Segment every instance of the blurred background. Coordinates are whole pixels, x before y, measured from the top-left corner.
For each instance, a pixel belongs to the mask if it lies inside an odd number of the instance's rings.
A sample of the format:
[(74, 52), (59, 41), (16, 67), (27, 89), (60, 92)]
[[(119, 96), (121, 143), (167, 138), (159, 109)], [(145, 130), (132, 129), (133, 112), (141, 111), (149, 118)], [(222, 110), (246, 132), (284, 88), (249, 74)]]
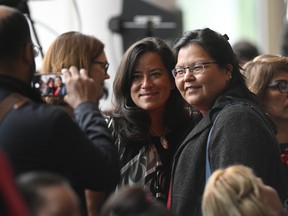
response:
[[(261, 53), (267, 53), (280, 54), (284, 31), (284, 26), (287, 20), (286, 14), (287, 2), (283, 0), (176, 0), (63, 0), (7, 0), (2, 2), (6, 2), (20, 8), (30, 21), (32, 34), (34, 42), (42, 47), (43, 56), (48, 47), (57, 36), (67, 31), (79, 31), (83, 33), (95, 36), (105, 43), (105, 51), (110, 64), (109, 73), (111, 77), (107, 83), (110, 93), (110, 97), (104, 101), (101, 101), (101, 108), (109, 107), (111, 103), (112, 85), (116, 71), (122, 55), (126, 48), (132, 43), (138, 39), (148, 36), (156, 36), (162, 38), (168, 43), (172, 45), (174, 40), (185, 31), (199, 28), (208, 27), (221, 33), (229, 36), (231, 45), (240, 40), (245, 39), (253, 43), (257, 46)], [(42, 56), (40, 55), (36, 60), (37, 69), (41, 67)]]

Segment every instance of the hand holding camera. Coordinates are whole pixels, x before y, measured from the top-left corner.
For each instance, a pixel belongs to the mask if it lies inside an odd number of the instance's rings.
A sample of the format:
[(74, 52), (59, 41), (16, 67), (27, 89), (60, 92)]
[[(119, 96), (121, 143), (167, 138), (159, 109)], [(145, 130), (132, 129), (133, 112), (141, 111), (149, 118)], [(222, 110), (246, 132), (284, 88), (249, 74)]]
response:
[(64, 97), (65, 102), (67, 102), (72, 108), (76, 108), (81, 103), (86, 101), (90, 101), (98, 103), (99, 101), (99, 97), (97, 93), (97, 88), (94, 80), (88, 77), (88, 73), (85, 69), (81, 69), (79, 70), (74, 66), (72, 66), (68, 69), (66, 68), (61, 71), (64, 77), (66, 88), (66, 93), (67, 93)]

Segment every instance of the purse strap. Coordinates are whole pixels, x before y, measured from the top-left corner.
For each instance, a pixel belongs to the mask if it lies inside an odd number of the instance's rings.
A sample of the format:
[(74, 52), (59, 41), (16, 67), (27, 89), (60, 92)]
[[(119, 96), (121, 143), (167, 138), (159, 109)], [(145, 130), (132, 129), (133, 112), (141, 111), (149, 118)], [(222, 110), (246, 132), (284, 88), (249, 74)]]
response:
[(214, 127), (216, 121), (219, 115), (219, 114), (222, 111), (218, 112), (218, 113), (213, 123), (211, 128), (210, 129), (208, 136), (206, 147), (206, 170), (205, 175), (206, 181), (207, 183), (209, 176), (210, 178), (211, 172), (211, 168), (209, 158), (209, 153), (208, 153), (210, 141), (212, 131)]
[(237, 105), (241, 104), (251, 108), (251, 109), (255, 111), (255, 112), (263, 121), (267, 126), (269, 129), (269, 133), (270, 131), (271, 136), (273, 136), (272, 130), (273, 132), (273, 130), (268, 122), (268, 119), (264, 117), (265, 114), (259, 112), (255, 107), (248, 103), (242, 101), (238, 101), (225, 106), (222, 110), (219, 111), (213, 123), (209, 132), (209, 133), (206, 146), (206, 171), (205, 173), (206, 183), (211, 174), (211, 169), (209, 157), (209, 151), (210, 139), (212, 131), (214, 127), (216, 121), (218, 117), (221, 112), (221, 111), (230, 106)]
[(11, 109), (15, 109), (16, 110), (22, 107), (26, 102), (30, 101), (29, 99), (17, 93), (11, 93), (2, 100), (0, 104), (0, 122), (3, 120), (6, 115)]

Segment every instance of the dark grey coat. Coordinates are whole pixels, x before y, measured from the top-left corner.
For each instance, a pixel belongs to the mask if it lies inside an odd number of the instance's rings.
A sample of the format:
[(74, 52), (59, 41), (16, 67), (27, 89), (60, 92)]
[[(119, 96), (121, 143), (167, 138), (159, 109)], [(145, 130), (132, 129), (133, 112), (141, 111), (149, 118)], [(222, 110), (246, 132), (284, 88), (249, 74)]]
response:
[(58, 107), (40, 103), (40, 97), (33, 92), (29, 85), (18, 80), (8, 77), (0, 76), (0, 103), (9, 94), (15, 92), (31, 100), (19, 109), (11, 109), (2, 121), (0, 126), (0, 149), (2, 149), (11, 162), (15, 176), (27, 172), (40, 170), (57, 173), (63, 176), (69, 181), (79, 197), (84, 211), (86, 207), (85, 200), (84, 189), (90, 189), (96, 191), (110, 191), (114, 189), (119, 179), (118, 155), (105, 121), (98, 108), (98, 106), (91, 102), (85, 102), (79, 105), (75, 110), (75, 123), (65, 110)]
[(219, 116), (211, 133), (211, 138), (209, 148), (209, 159), (212, 172), (218, 168), (223, 168), (233, 164), (243, 164), (253, 169), (256, 174), (267, 184), (275, 188), (280, 194), (283, 200), (287, 197), (286, 191), (288, 184), (284, 186), (280, 176), (282, 175), (280, 154), (277, 142), (275, 136), (275, 128), (269, 118), (257, 108), (257, 106), (248, 101), (245, 102), (256, 108), (257, 112), (249, 106), (242, 104), (227, 106), (227, 105), (241, 100), (235, 99), (231, 100), (222, 98), (221, 101), (218, 99), (211, 110), (208, 112), (190, 132), (176, 153), (172, 171), (172, 190), (171, 207), (177, 216), (201, 215), (201, 199), (203, 194), (205, 183), (205, 161), (206, 147), (208, 135), (213, 122), (219, 112)]

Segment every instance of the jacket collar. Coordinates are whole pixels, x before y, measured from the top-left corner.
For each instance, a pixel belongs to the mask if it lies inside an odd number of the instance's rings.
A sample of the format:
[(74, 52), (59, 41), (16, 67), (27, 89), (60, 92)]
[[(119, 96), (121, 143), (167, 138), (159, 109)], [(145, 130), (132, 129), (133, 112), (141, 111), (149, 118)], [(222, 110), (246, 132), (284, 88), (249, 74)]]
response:
[(6, 96), (12, 92), (15, 92), (20, 94), (30, 99), (35, 102), (42, 103), (43, 103), (43, 101), (40, 96), (40, 94), (35, 91), (29, 84), (22, 81), (9, 76), (0, 75), (0, 98), (1, 100)]
[[(210, 128), (219, 111), (223, 109), (226, 105), (230, 104), (236, 101), (241, 101), (245, 102), (250, 101), (251, 104), (251, 100), (242, 98), (241, 97), (241, 89), (235, 88), (236, 89), (231, 89), (226, 92), (218, 97), (215, 102), (211, 109), (209, 110), (205, 116), (200, 119), (196, 125), (195, 124), (193, 128), (190, 127), (190, 131), (187, 136), (179, 147), (175, 155), (175, 157), (182, 151), (181, 149), (185, 146), (190, 143), (189, 141), (194, 137), (201, 133), (208, 128)], [(236, 97), (232, 95), (239, 95), (240, 97)]]

